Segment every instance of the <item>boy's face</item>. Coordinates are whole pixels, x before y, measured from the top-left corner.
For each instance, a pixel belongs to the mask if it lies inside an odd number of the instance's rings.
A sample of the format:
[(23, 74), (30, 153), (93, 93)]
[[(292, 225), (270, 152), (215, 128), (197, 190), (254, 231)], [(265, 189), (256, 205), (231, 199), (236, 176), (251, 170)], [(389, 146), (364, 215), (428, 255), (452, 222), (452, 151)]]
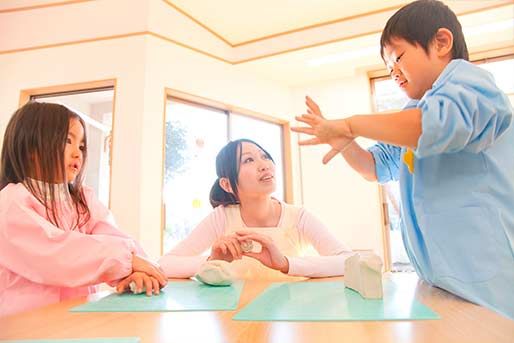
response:
[(418, 44), (414, 45), (401, 38), (393, 38), (389, 44), (384, 46), (384, 60), (391, 77), (397, 84), (407, 95), (410, 99), (419, 99), (429, 90), (444, 68), (437, 56), (432, 45), (429, 45), (428, 53)]

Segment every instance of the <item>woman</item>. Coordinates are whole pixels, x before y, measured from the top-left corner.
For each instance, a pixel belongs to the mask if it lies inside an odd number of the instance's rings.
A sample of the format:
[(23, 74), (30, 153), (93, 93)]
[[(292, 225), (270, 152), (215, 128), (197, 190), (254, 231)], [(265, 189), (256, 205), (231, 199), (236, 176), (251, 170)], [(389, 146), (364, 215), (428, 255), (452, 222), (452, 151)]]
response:
[[(191, 233), (188, 237), (160, 259), (159, 263), (169, 278), (185, 278), (193, 276), (207, 260), (222, 260), (230, 262), (237, 277), (245, 279), (269, 279), (282, 278), (286, 276), (323, 277), (344, 275), (344, 260), (353, 253), (335, 238), (322, 223), (304, 209), (287, 204), (270, 196), (276, 189), (275, 172), (275, 165), (271, 156), (259, 144), (247, 139), (240, 139), (228, 143), (218, 154), (216, 160), (217, 179), (210, 192), (210, 201), (214, 209)], [(258, 251), (242, 252), (241, 243), (251, 241), (263, 247)], [(313, 246), (321, 256), (301, 256), (309, 245)], [(210, 247), (210, 256), (200, 255)]]

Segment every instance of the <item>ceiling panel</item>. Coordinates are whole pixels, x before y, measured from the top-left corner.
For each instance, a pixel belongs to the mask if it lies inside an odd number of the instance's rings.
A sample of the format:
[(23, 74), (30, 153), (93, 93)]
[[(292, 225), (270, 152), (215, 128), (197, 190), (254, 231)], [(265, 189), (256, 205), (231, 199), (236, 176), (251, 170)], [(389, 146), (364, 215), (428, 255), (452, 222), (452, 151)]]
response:
[(393, 7), (398, 7), (409, 2), (408, 0), (351, 0), (263, 0), (257, 1), (223, 0), (210, 1), (200, 0), (166, 0), (197, 20), (232, 44), (240, 44), (245, 42), (311, 26), (351, 17), (358, 15), (363, 15)]

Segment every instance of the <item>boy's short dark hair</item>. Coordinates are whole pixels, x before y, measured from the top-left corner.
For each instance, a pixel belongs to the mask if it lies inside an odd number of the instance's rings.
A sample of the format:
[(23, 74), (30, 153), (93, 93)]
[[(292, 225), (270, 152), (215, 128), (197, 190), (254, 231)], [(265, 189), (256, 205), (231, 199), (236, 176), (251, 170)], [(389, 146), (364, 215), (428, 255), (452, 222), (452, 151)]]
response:
[(403, 7), (394, 14), (387, 22), (380, 39), (381, 50), (380, 51), (382, 58), (384, 58), (384, 46), (390, 44), (392, 39), (397, 38), (403, 39), (412, 44), (419, 44), (428, 54), (428, 47), (437, 32), (438, 29), (445, 28), (451, 31), (453, 35), (452, 59), (462, 59), (469, 60), (469, 56), (461, 25), (458, 20), (454, 12), (442, 2), (434, 0), (417, 0)]

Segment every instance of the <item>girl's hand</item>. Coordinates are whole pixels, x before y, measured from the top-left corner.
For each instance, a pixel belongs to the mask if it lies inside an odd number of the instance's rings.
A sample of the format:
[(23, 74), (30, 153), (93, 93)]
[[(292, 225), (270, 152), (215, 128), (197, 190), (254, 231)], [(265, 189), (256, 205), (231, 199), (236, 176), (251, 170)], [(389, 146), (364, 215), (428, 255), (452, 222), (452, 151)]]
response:
[(142, 272), (156, 279), (163, 288), (167, 283), (167, 279), (164, 272), (161, 267), (147, 259), (141, 256), (133, 255), (132, 266), (133, 272)]
[(146, 290), (146, 296), (152, 296), (152, 294), (159, 294), (161, 288), (159, 281), (155, 278), (148, 275), (142, 272), (135, 272), (124, 279), (117, 285), (116, 290), (117, 293), (123, 293), (126, 291), (130, 290), (130, 283), (134, 282), (136, 286), (136, 294), (140, 294), (143, 290), (143, 285)]
[(240, 241), (246, 241), (251, 240), (260, 243), (262, 247), (261, 251), (257, 253), (252, 252), (244, 253), (245, 256), (251, 257), (259, 261), (266, 266), (273, 269), (278, 270), (284, 273), (288, 273), (289, 269), (289, 262), (286, 256), (281, 253), (281, 252), (270, 237), (258, 233), (245, 231), (236, 232)]
[(234, 260), (238, 260), (242, 258), (243, 254), (242, 250), (240, 246), (240, 242), (236, 236), (232, 235), (228, 235), (220, 238), (214, 243), (211, 249), (211, 254), (207, 260), (223, 260), (228, 262), (232, 262)]
[(292, 127), (291, 131), (316, 136), (299, 142), (300, 145), (309, 145), (328, 144), (333, 148), (323, 157), (323, 163), (327, 163), (340, 152), (344, 152), (350, 145), (354, 139), (347, 121), (345, 120), (328, 120), (323, 117), (319, 107), (311, 98), (306, 96), (307, 113), (296, 117), (296, 120), (307, 124), (311, 127)]

